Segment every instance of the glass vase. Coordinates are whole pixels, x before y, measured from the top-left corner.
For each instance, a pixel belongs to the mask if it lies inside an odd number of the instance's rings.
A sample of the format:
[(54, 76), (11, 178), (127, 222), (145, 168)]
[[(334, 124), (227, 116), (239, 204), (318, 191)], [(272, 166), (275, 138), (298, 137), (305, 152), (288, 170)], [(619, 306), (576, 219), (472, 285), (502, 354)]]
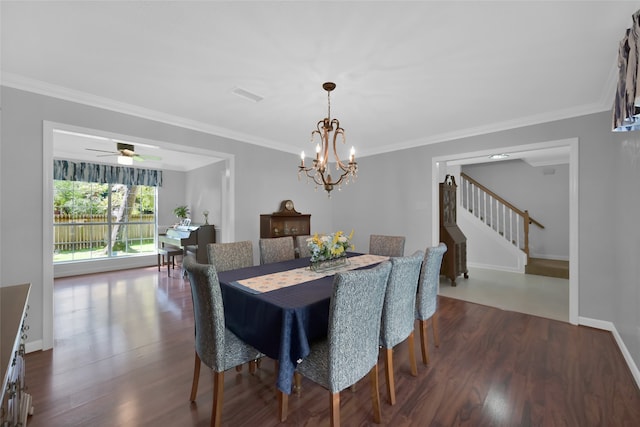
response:
[(310, 264), (310, 269), (315, 272), (324, 272), (333, 270), (338, 269), (344, 266), (348, 265), (348, 260), (346, 256), (342, 256), (344, 257), (335, 258), (327, 260), (317, 261), (312, 261)]

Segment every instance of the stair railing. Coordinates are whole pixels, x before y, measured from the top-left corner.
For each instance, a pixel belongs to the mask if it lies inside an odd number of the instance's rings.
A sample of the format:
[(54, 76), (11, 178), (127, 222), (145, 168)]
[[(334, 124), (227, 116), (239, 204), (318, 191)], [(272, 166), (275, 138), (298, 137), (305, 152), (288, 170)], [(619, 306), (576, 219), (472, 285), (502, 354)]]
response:
[(529, 225), (533, 224), (544, 229), (543, 225), (531, 217), (527, 210), (522, 210), (516, 207), (492, 191), (464, 173), (461, 173), (460, 205), (499, 234), (509, 242), (525, 252), (528, 262), (529, 256)]

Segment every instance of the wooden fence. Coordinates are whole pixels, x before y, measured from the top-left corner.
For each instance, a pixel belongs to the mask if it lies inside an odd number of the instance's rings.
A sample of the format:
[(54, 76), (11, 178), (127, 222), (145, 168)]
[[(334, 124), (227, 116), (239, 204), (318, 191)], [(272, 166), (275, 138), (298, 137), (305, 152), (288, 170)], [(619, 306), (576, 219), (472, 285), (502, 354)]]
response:
[[(54, 249), (60, 251), (91, 249), (105, 247), (109, 239), (109, 231), (108, 216), (91, 216), (59, 214), (54, 214)], [(127, 224), (121, 224), (123, 240), (130, 241), (143, 241), (155, 238), (155, 218), (153, 214), (145, 214), (131, 218)]]

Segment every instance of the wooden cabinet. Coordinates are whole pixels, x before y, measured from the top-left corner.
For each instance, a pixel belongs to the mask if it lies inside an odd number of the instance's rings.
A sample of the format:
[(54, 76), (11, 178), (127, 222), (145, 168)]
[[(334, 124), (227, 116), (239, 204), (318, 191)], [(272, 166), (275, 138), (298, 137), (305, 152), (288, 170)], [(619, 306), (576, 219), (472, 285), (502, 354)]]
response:
[(24, 342), (26, 338), (26, 329), (24, 322), (26, 315), (28, 301), (31, 284), (23, 284), (14, 286), (0, 287), (0, 357), (3, 373), (0, 414), (0, 423), (3, 427), (26, 426), (28, 415), (33, 412), (31, 395), (26, 392), (25, 379), (24, 352)]
[(441, 267), (441, 273), (450, 279), (452, 286), (456, 286), (456, 278), (461, 274), (468, 279), (468, 273), (466, 257), (466, 238), (457, 225), (457, 205), (456, 196), (457, 186), (455, 182), (455, 178), (451, 175), (446, 175), (444, 182), (440, 183), (440, 241), (444, 242), (447, 246), (447, 251), (444, 255)]
[[(294, 240), (294, 246), (296, 242), (295, 236), (302, 235), (308, 235), (311, 233), (310, 228), (310, 214), (303, 214), (296, 211), (291, 200), (286, 200), (281, 203), (280, 210), (271, 214), (260, 214), (260, 238), (271, 238), (287, 236), (291, 236)], [(299, 252), (296, 247), (296, 254)]]

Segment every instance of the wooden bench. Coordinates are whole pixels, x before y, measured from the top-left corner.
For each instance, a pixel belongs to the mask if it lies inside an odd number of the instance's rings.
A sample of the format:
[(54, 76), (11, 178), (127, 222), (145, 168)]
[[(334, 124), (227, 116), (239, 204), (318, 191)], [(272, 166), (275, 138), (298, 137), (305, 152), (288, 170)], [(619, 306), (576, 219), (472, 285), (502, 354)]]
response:
[(165, 262), (165, 256), (167, 259), (167, 275), (170, 276), (170, 272), (171, 268), (175, 269), (175, 256), (183, 256), (183, 251), (181, 248), (172, 246), (165, 246), (158, 249), (158, 271), (160, 271), (161, 267)]

